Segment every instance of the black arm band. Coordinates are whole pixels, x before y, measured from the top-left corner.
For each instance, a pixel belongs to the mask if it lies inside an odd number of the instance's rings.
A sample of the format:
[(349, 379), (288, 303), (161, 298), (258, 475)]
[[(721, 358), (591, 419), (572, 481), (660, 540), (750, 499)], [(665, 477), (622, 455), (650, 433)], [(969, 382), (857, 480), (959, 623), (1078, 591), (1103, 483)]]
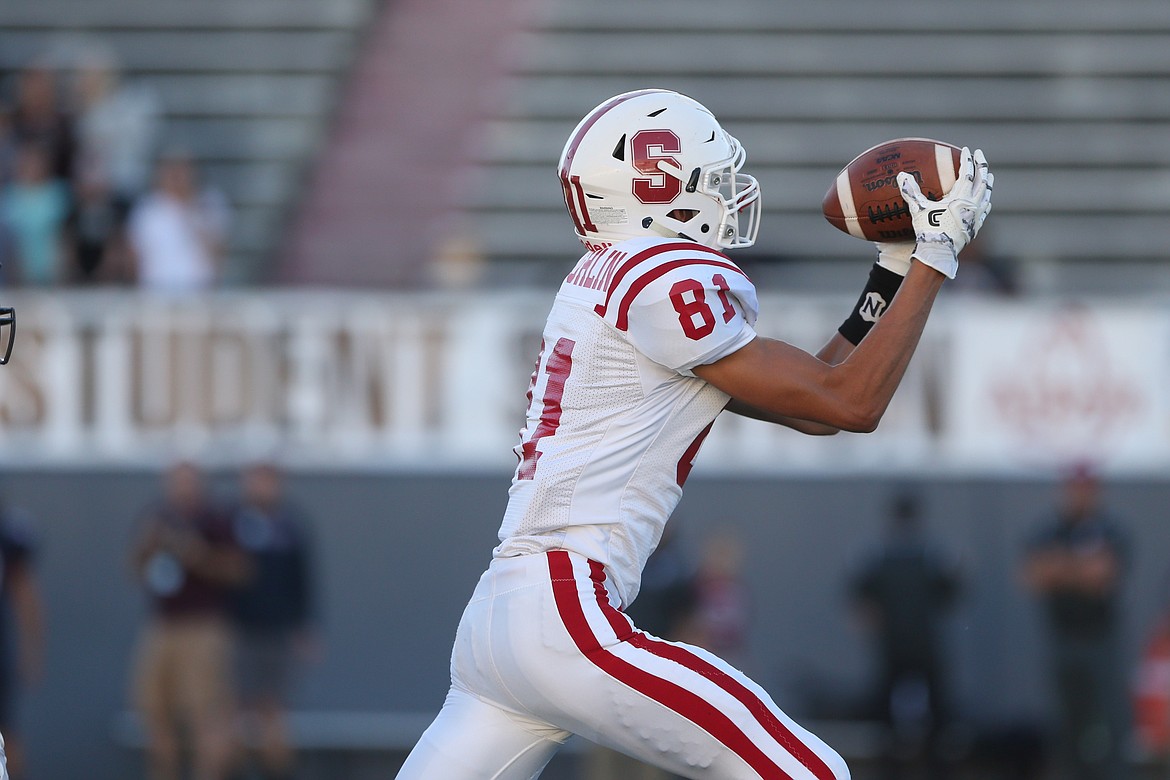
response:
[(855, 346), (860, 343), (880, 317), (893, 299), (904, 277), (875, 263), (871, 270), (867, 284), (852, 312), (839, 329), (839, 333), (847, 340)]

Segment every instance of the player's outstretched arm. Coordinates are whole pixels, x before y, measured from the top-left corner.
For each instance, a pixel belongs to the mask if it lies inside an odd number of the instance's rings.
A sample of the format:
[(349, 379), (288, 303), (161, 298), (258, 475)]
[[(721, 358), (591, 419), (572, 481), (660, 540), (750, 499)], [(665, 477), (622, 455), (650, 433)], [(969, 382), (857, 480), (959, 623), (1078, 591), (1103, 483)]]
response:
[(694, 374), (729, 394), (736, 401), (768, 416), (807, 421), (847, 431), (868, 432), (876, 428), (907, 368), (944, 278), (942, 273), (915, 262), (890, 307), (864, 340), (837, 366), (786, 343), (760, 336), (741, 349), (709, 365), (694, 367)]
[[(733, 397), (726, 406), (726, 411), (742, 416), (784, 426), (809, 435), (834, 435), (840, 432), (840, 428), (806, 420), (768, 413), (750, 406)], [(824, 347), (816, 353), (816, 358), (830, 365), (836, 365), (842, 362), (853, 350), (856, 346), (839, 333), (835, 333)]]
[[(976, 235), (991, 208), (993, 176), (981, 151), (964, 148), (956, 184), (939, 202), (925, 199), (912, 176), (901, 174), (898, 181), (914, 220), (916, 243), (904, 245), (878, 245), (880, 255), (855, 311), (829, 343), (814, 357), (785, 343), (760, 337), (741, 350), (710, 365), (696, 367), (694, 373), (733, 396), (727, 408), (736, 413), (785, 425), (809, 434), (832, 434), (835, 430), (868, 431), (875, 429), (905, 372), (944, 277), (954, 278), (959, 251)], [(889, 304), (883, 315), (862, 317), (862, 308), (872, 295)]]

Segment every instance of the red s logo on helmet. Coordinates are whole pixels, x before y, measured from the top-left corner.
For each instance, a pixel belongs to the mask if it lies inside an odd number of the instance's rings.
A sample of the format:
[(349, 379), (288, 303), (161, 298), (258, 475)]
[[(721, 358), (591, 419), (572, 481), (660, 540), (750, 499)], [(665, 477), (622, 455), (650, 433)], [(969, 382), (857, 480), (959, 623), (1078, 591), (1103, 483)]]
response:
[(632, 193), (641, 203), (661, 205), (673, 202), (681, 194), (683, 183), (677, 178), (666, 174), (657, 168), (659, 161), (667, 161), (676, 167), (680, 167), (677, 159), (668, 155), (682, 153), (680, 138), (672, 130), (643, 130), (634, 134), (630, 140), (631, 154), (631, 163), (637, 171), (646, 176), (633, 179)]

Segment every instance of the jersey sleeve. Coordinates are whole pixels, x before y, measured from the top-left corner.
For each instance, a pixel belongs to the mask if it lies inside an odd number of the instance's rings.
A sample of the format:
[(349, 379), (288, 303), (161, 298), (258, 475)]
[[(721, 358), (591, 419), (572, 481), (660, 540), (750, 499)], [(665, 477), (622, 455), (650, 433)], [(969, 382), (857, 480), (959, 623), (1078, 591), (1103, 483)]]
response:
[(624, 331), (634, 347), (654, 361), (689, 377), (695, 366), (710, 363), (736, 351), (755, 338), (754, 324), (758, 308), (754, 285), (731, 261), (701, 257), (677, 258), (646, 270), (628, 282), (616, 311), (607, 311), (607, 316), (619, 331)]

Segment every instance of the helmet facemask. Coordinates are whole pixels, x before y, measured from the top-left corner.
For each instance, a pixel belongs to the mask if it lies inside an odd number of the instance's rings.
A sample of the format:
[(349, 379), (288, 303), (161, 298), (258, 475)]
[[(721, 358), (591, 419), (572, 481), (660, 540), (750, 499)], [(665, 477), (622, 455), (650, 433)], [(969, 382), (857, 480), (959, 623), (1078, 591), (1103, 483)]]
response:
[(746, 160), (746, 152), (735, 138), (727, 135), (735, 154), (730, 160), (713, 164), (701, 172), (702, 191), (717, 202), (719, 218), (717, 232), (717, 246), (723, 249), (729, 249), (749, 247), (753, 245), (759, 228), (760, 198), (760, 188), (757, 180), (752, 176), (739, 172)]

